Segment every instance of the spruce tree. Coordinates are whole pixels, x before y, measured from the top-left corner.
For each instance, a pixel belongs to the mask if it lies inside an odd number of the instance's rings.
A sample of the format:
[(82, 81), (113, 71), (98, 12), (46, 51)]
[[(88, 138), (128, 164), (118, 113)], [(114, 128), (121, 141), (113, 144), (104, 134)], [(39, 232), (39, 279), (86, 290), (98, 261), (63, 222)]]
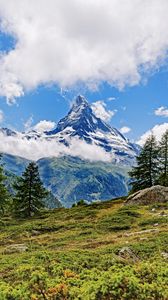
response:
[(163, 135), (161, 140), (159, 144), (159, 153), (160, 171), (160, 175), (158, 181), (159, 184), (164, 186), (168, 186), (168, 129)]
[(155, 135), (151, 135), (146, 141), (140, 153), (137, 157), (137, 163), (135, 167), (133, 167), (132, 171), (129, 172), (130, 177), (132, 178), (132, 183), (131, 181), (132, 188), (131, 192), (135, 192), (142, 189), (150, 187), (156, 184), (157, 180), (159, 167), (158, 162), (158, 148), (156, 140), (154, 136)]
[(31, 162), (27, 167), (22, 175), (17, 181), (14, 185), (14, 188), (16, 192), (14, 199), (14, 206), (16, 214), (22, 216), (26, 217), (30, 217), (35, 214), (39, 212), (39, 211), (44, 205), (43, 201), (44, 199), (48, 194), (47, 190), (44, 188), (39, 175), (38, 166), (33, 162)]
[[(4, 213), (8, 203), (9, 199), (10, 199), (9, 194), (5, 185), (6, 175), (5, 177), (3, 167), (4, 166), (0, 165), (0, 213), (2, 214)], [(0, 161), (1, 159), (1, 154), (0, 156)]]

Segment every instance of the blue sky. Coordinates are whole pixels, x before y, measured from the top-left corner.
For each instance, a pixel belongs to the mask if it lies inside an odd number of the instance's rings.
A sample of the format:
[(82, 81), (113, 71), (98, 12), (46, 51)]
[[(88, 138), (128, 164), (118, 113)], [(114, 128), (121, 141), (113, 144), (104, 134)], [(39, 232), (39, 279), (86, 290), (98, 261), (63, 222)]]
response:
[[(17, 10), (18, 2), (16, 0), (11, 3), (1, 0), (0, 5), (1, 28), (0, 37), (0, 50), (1, 54), (0, 63), (0, 93), (1, 127), (9, 127), (21, 131), (25, 130), (25, 124), (31, 120), (31, 127), (43, 120), (58, 122), (69, 110), (72, 99), (79, 94), (83, 94), (91, 104), (100, 101), (107, 111), (115, 111), (114, 115), (108, 122), (113, 126), (119, 129), (127, 127), (131, 130), (125, 134), (131, 140), (137, 141), (146, 132), (154, 127), (168, 122), (168, 75), (167, 62), (168, 36), (164, 29), (168, 25), (162, 21), (168, 12), (168, 3), (164, 0), (159, 1), (151, 0), (144, 10), (139, 1), (127, 1), (127, 5), (122, 12), (123, 0), (116, 4), (114, 0), (108, 5), (112, 8), (115, 3), (115, 10), (121, 11), (113, 30), (109, 25), (115, 16), (111, 15), (108, 23), (106, 13), (107, 6), (93, 1), (94, 11), (90, 18), (87, 10), (82, 1), (76, 2), (71, 0), (72, 12), (69, 8), (69, 15), (67, 15), (67, 3), (58, 1), (57, 6), (57, 13), (63, 18), (63, 22), (55, 23), (55, 15), (51, 12), (56, 3), (52, 0), (49, 6), (43, 0), (40, 12), (37, 17), (36, 9), (40, 2), (24, 1), (24, 5)], [(76, 11), (83, 12), (83, 18), (74, 20), (73, 15), (77, 16)], [(98, 28), (97, 18), (100, 14), (102, 18), (102, 27)], [(122, 22), (122, 16), (126, 19), (126, 26)], [(82, 82), (83, 88), (79, 87), (78, 81)], [(136, 40), (139, 29), (139, 41)], [(140, 28), (140, 24), (144, 24), (144, 28)], [(132, 26), (132, 19), (136, 23)], [(148, 21), (144, 18), (148, 15)], [(96, 90), (93, 88), (96, 83)], [(156, 112), (160, 108), (161, 112)]]

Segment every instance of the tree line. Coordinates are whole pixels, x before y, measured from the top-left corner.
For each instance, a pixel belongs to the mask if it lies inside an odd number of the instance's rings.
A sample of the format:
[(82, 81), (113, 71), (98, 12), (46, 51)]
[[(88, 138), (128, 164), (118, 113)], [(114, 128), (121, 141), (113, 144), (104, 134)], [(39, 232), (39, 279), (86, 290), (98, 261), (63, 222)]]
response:
[(160, 142), (157, 143), (155, 136), (152, 133), (147, 139), (139, 154), (136, 159), (136, 164), (129, 173), (131, 180), (131, 192), (135, 192), (139, 190), (144, 189), (156, 185), (168, 186), (168, 129), (162, 136)]
[(44, 200), (47, 196), (49, 192), (45, 189), (41, 181), (38, 169), (38, 166), (34, 162), (30, 162), (23, 173), (21, 177), (18, 177), (15, 181), (13, 185), (13, 195), (10, 194), (6, 187), (6, 182), (7, 178), (4, 174), (4, 170), (2, 165), (0, 165), (0, 213), (3, 214), (7, 211), (11, 211), (15, 216), (24, 217), (30, 217), (38, 213), (40, 209), (44, 207)]

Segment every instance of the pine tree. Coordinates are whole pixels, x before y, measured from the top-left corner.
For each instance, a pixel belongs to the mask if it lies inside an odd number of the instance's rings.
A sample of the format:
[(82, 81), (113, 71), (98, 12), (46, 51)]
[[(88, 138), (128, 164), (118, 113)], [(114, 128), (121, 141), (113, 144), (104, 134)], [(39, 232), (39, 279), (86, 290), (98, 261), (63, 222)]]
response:
[[(9, 201), (10, 197), (5, 185), (6, 175), (5, 177), (3, 167), (4, 166), (0, 165), (0, 213), (4, 214), (3, 213), (5, 212), (5, 208), (6, 208)], [(0, 159), (1, 161), (1, 157), (0, 155)]]
[(44, 205), (43, 201), (44, 199), (48, 194), (47, 190), (44, 188), (39, 175), (38, 166), (33, 162), (31, 162), (27, 167), (22, 175), (17, 181), (14, 185), (14, 188), (16, 192), (14, 199), (14, 206), (16, 214), (18, 214), (25, 217), (30, 217), (38, 212)]
[(131, 192), (135, 192), (142, 189), (150, 187), (156, 184), (158, 175), (158, 171), (159, 167), (158, 162), (158, 148), (155, 137), (152, 134), (146, 141), (138, 157), (137, 158), (137, 164), (129, 173), (129, 174), (132, 179), (132, 183), (131, 181), (132, 188)]
[(159, 144), (159, 152), (160, 170), (160, 175), (158, 181), (159, 184), (164, 186), (168, 186), (168, 129), (163, 135), (161, 140)]

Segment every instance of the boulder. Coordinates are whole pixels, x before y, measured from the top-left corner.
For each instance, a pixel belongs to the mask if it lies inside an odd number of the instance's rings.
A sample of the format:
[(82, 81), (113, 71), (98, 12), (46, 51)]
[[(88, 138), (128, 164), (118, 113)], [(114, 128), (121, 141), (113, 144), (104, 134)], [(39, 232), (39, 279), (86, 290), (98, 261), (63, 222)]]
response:
[(123, 248), (119, 250), (118, 255), (119, 257), (125, 260), (131, 261), (135, 263), (135, 261), (136, 263), (139, 259), (132, 250), (128, 247), (123, 247)]
[(27, 251), (28, 251), (28, 247), (24, 244), (13, 244), (8, 246), (7, 246), (4, 251), (5, 254), (20, 253)]
[(137, 204), (142, 205), (147, 205), (155, 203), (164, 203), (168, 202), (168, 187), (161, 186), (159, 185), (155, 185), (157, 186), (152, 186), (152, 187), (141, 190), (133, 194), (128, 197), (125, 203), (127, 205)]

